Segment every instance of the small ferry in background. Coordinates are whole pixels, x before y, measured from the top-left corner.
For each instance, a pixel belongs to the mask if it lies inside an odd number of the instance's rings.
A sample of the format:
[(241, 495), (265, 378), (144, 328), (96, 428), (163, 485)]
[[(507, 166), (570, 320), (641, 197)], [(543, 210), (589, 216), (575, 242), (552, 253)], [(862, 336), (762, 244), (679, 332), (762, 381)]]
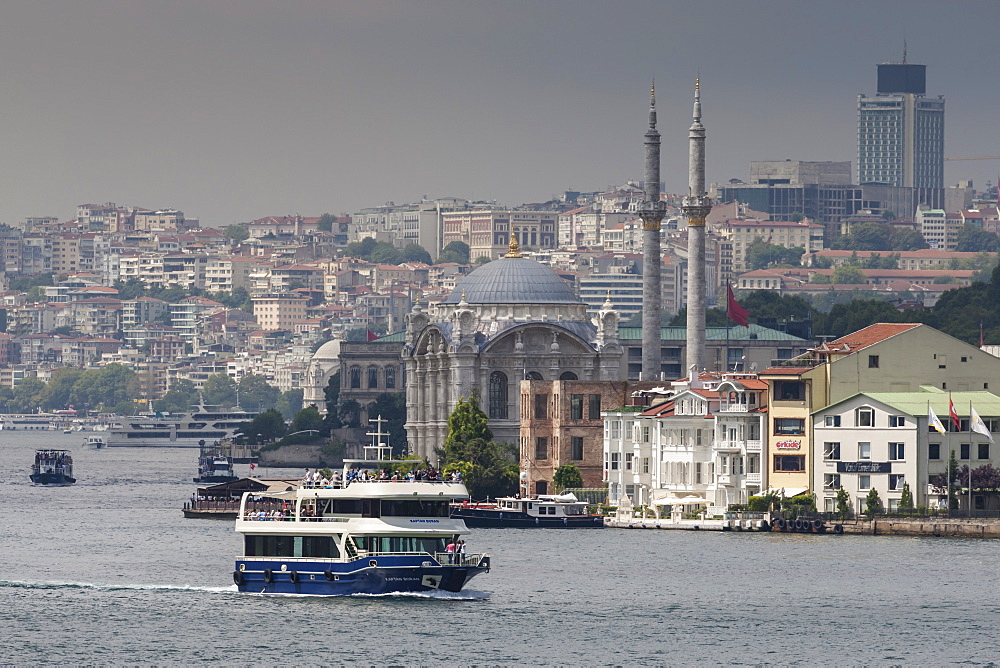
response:
[(58, 450), (44, 449), (36, 451), (30, 477), (33, 484), (45, 486), (67, 486), (75, 483), (76, 479), (73, 475), (73, 460), (69, 450)]
[(253, 420), (259, 413), (246, 411), (237, 406), (231, 409), (220, 409), (202, 404), (189, 412), (178, 415), (131, 416), (122, 418), (123, 423), (110, 428), (107, 443), (109, 447), (202, 447), (206, 444), (233, 437), (238, 427)]
[(83, 445), (85, 448), (98, 449), (102, 449), (106, 446), (106, 442), (103, 436), (97, 435), (87, 435), (83, 441)]
[[(233, 579), (241, 593), (330, 595), (379, 594), (444, 591), (459, 592), (474, 576), (490, 570), (489, 554), (466, 554), (460, 538), (469, 533), (463, 520), (449, 517), (449, 503), (469, 496), (462, 482), (389, 478), (391, 468), (405, 462), (388, 458), (389, 448), (377, 441), (370, 449), (376, 450), (375, 459), (345, 460), (342, 478), (331, 481), (308, 481), (294, 491), (260, 494), (243, 494), (235, 530), (243, 537), (243, 555), (237, 559)], [(388, 435), (376, 432), (375, 437)]]
[(468, 527), (479, 528), (600, 528), (604, 526), (603, 516), (588, 513), (588, 503), (577, 499), (572, 493), (562, 495), (541, 495), (533, 497), (502, 497), (491, 503), (471, 503), (451, 504), (451, 517), (463, 520)]

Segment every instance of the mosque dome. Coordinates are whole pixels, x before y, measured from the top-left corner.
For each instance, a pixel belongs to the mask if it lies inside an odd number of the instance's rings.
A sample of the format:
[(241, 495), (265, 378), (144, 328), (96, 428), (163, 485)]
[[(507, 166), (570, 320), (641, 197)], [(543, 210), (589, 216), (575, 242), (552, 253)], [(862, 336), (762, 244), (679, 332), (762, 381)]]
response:
[(312, 357), (313, 360), (339, 360), (340, 347), (341, 343), (340, 339), (333, 339), (322, 344), (315, 352)]
[(581, 304), (568, 282), (561, 278), (550, 268), (538, 262), (521, 256), (512, 245), (512, 252), (503, 257), (478, 267), (456, 284), (456, 288), (442, 304), (457, 304), (464, 298), (470, 304)]

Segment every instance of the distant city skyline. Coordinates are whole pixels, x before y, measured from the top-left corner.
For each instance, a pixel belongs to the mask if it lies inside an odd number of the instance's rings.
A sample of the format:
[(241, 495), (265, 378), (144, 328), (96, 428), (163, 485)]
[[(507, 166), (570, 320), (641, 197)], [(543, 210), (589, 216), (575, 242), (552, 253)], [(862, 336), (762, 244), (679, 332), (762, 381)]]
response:
[[(175, 208), (216, 227), (270, 215), (344, 213), (384, 203), (453, 196), (512, 204), (545, 201), (565, 190), (598, 190), (642, 176), (643, 154), (633, 135), (647, 113), (649, 82), (655, 77), (665, 192), (683, 194), (687, 185), (687, 134), (693, 78), (701, 76), (709, 183), (748, 178), (752, 160), (850, 161), (857, 181), (857, 94), (876, 94), (876, 64), (901, 60), (905, 38), (908, 62), (927, 65), (927, 93), (947, 98), (946, 157), (999, 155), (995, 118), (1000, 92), (995, 85), (995, 26), (1000, 24), (1000, 2), (974, 0), (944, 3), (925, 0), (828, 3), (711, 1), (699, 3), (503, 2), (321, 2), (95, 0), (85, 3), (10, 0), (0, 8), (7, 29), (0, 51), (5, 67), (0, 115), (4, 125), (4, 150), (0, 159), (0, 222), (19, 224), (28, 216), (72, 217), (80, 203), (110, 201), (153, 208)], [(970, 178), (980, 190), (1000, 174), (1000, 160), (945, 162), (945, 186)]]

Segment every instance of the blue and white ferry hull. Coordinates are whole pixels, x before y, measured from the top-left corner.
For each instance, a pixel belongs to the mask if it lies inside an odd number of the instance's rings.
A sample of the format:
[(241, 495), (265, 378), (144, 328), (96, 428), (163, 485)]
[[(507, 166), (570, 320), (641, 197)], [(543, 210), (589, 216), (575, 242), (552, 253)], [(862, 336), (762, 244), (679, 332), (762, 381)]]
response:
[(458, 592), (475, 576), (490, 569), (490, 557), (484, 556), (471, 563), (467, 562), (460, 565), (442, 565), (433, 560), (407, 556), (385, 556), (359, 559), (352, 562), (338, 563), (315, 561), (281, 563), (272, 561), (238, 560), (233, 576), (239, 591), (251, 593), (341, 596), (360, 594), (426, 593), (437, 591)]

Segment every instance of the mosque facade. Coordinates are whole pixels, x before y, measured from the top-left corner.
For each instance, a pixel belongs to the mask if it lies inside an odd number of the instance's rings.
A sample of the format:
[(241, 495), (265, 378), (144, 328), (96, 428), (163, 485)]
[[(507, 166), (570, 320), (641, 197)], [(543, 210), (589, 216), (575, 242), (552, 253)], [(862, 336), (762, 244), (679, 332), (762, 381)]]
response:
[(516, 239), (511, 238), (510, 251), (503, 257), (481, 266), (460, 281), (450, 296), (423, 313), (418, 306), (408, 316), (402, 355), (406, 375), (407, 435), (410, 451), (435, 461), (435, 449), (442, 446), (446, 435), (448, 418), (460, 399), (477, 396), (496, 441), (518, 444), (521, 418), (520, 380), (577, 380), (600, 381), (618, 380), (621, 376), (623, 350), (618, 341), (619, 315), (608, 301), (593, 319), (587, 316), (585, 303), (575, 295), (570, 285), (548, 267), (520, 255)]

